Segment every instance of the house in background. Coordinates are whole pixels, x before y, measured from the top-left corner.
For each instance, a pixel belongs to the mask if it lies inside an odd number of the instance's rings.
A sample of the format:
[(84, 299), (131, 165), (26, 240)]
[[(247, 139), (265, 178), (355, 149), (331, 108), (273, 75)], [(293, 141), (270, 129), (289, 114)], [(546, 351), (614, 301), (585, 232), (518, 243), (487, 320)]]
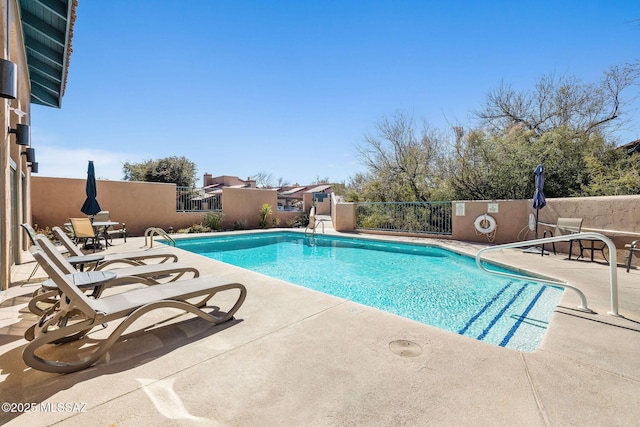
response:
[(3, 103), (0, 114), (4, 129), (4, 138), (0, 148), (0, 268), (1, 290), (6, 289), (11, 281), (11, 267), (22, 262), (22, 251), (28, 247), (19, 224), (25, 222), (31, 223), (31, 174), (36, 173), (38, 168), (34, 157), (38, 141), (32, 141), (30, 136), (31, 116), (31, 103), (49, 107), (60, 108), (66, 86), (77, 0), (57, 0), (53, 1), (31, 0), (6, 0), (0, 8), (0, 23), (2, 27), (0, 40), (4, 48), (0, 60), (0, 99)]
[(629, 142), (629, 143), (618, 146), (617, 149), (625, 151), (626, 153), (630, 155), (635, 153), (640, 152), (640, 139)]
[(278, 210), (308, 211), (315, 204), (317, 214), (322, 215), (326, 215), (330, 214), (330, 197), (333, 192), (331, 183), (318, 185), (302, 186), (298, 185), (283, 187), (278, 192)]

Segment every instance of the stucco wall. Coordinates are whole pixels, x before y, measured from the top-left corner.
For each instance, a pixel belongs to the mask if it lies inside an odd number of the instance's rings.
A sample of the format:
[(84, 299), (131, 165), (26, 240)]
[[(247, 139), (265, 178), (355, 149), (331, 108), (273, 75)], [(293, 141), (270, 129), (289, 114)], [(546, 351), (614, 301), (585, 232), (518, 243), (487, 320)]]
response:
[(248, 228), (257, 228), (260, 217), (260, 210), (263, 204), (269, 204), (272, 208), (272, 214), (277, 214), (277, 191), (270, 189), (238, 188), (223, 188), (222, 199), (223, 209), (225, 218), (224, 223), (225, 228), (233, 228), (234, 221), (244, 221)]
[[(205, 212), (176, 212), (175, 200), (176, 196), (176, 185), (170, 184), (139, 182), (97, 180), (98, 200), (102, 209), (110, 212), (112, 220), (125, 223), (130, 235), (142, 235), (147, 228), (152, 226), (176, 230), (189, 227), (203, 222)], [(86, 216), (79, 210), (86, 197), (85, 188), (86, 180), (62, 178), (34, 177), (32, 186), (33, 206), (33, 223), (41, 228), (64, 224), (68, 218)], [(272, 205), (272, 214), (270, 218), (276, 217), (280, 219), (280, 226), (286, 227), (290, 221), (296, 218), (301, 212), (277, 211), (277, 194), (275, 190), (268, 190), (248, 188), (223, 188), (224, 227), (232, 230), (235, 221), (245, 221), (249, 229), (258, 227), (260, 207), (265, 203)]]
[[(322, 202), (316, 201), (316, 215), (330, 215), (331, 211), (331, 196), (332, 192), (329, 192)], [(305, 213), (309, 213), (311, 208), (313, 205), (313, 193), (309, 192), (305, 192), (303, 195), (303, 210)]]
[[(457, 240), (479, 242), (491, 242), (496, 244), (513, 242), (517, 240), (518, 233), (527, 225), (527, 214), (528, 212), (526, 200), (496, 200), (494, 201), (454, 201), (452, 207), (453, 211), (452, 222), (452, 239)], [(487, 214), (494, 218), (496, 222), (495, 234), (488, 235), (479, 233), (475, 228), (474, 223), (477, 217), (484, 214)], [(495, 211), (496, 207), (498, 212), (491, 212), (491, 204)]]
[[(176, 212), (175, 202), (176, 186), (172, 184), (101, 180), (97, 180), (97, 198), (102, 209), (110, 212), (111, 219), (125, 224), (130, 235), (142, 235), (146, 228), (153, 226), (168, 230), (171, 226), (175, 230), (188, 227), (202, 221), (203, 213)], [(85, 188), (87, 180), (81, 179), (33, 177), (31, 190), (32, 196), (33, 223), (42, 228), (62, 225), (71, 217), (85, 217), (80, 209), (86, 197)]]
[[(561, 198), (547, 199), (547, 205), (539, 211), (539, 222), (554, 225), (559, 217), (576, 218), (583, 218), (583, 231), (614, 230), (640, 234), (640, 218), (637, 214), (640, 210), (640, 195), (623, 196)], [(497, 244), (535, 239), (535, 232), (528, 229), (529, 214), (535, 215), (535, 211), (532, 207), (532, 200), (517, 200), (513, 201), (461, 201), (453, 203), (453, 239), (480, 242), (490, 241), (486, 235), (478, 234), (473, 224), (478, 216), (488, 212), (488, 203), (498, 203), (498, 213), (488, 213), (496, 219), (497, 226), (495, 238), (493, 242)], [(617, 247), (618, 262), (623, 262), (628, 253), (623, 246), (640, 237), (631, 234), (603, 233), (613, 240)], [(554, 227), (540, 224), (538, 230), (538, 236), (542, 238), (545, 230), (553, 231)], [(465, 204), (465, 216), (456, 215), (456, 206), (459, 202)], [(568, 252), (569, 243), (556, 243), (556, 249), (560, 252)], [(573, 244), (573, 254), (577, 256), (579, 252), (576, 244)], [(597, 251), (594, 258), (602, 258)]]
[[(355, 208), (355, 203), (335, 203), (334, 201), (332, 212), (332, 220), (333, 226), (336, 231), (343, 232), (351, 232), (355, 230), (356, 221)], [(331, 200), (334, 200), (333, 196)]]

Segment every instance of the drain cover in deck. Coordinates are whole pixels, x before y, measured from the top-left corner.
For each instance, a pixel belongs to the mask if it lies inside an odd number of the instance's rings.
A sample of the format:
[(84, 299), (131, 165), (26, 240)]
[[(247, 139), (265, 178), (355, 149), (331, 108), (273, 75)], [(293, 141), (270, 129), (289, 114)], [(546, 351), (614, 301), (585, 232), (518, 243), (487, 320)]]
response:
[(417, 343), (406, 340), (397, 340), (390, 343), (389, 347), (391, 351), (401, 356), (406, 357), (414, 357), (418, 356), (422, 353), (422, 349)]

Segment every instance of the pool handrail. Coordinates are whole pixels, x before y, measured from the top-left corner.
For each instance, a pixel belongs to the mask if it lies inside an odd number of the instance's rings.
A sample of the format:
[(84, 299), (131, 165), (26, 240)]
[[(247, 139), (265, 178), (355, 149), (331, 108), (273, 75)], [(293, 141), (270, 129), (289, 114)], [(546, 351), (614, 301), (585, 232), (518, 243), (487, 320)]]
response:
[[(618, 317), (621, 317), (618, 311), (617, 260), (616, 247), (612, 240), (602, 234), (593, 232), (580, 232), (582, 233), (538, 239), (526, 241), (497, 245), (481, 249), (476, 255), (476, 263), (480, 269), (489, 273), (512, 278), (531, 280), (532, 278), (527, 276), (496, 271), (485, 268), (482, 264), (482, 255), (487, 252), (497, 250), (541, 245), (545, 243), (549, 243), (573, 240), (577, 239), (592, 240), (600, 240), (606, 243), (609, 250), (609, 254), (611, 303), (611, 310), (607, 314)], [(535, 281), (563, 287), (571, 289), (578, 293), (581, 300), (581, 304), (578, 308), (584, 311), (593, 312), (588, 307), (586, 297), (582, 291), (566, 282), (539, 278), (534, 278)]]
[(157, 234), (159, 236), (165, 238), (169, 242), (169, 246), (174, 245), (172, 246), (176, 246), (175, 240), (165, 232), (162, 228), (156, 227), (150, 227), (144, 232), (145, 241), (144, 245), (147, 246), (147, 238), (150, 238), (151, 243), (149, 244), (152, 249), (154, 240), (153, 241), (153, 236)]
[(324, 235), (325, 231), (324, 224), (324, 220), (320, 220), (316, 219), (315, 221), (315, 225), (310, 233), (308, 232), (309, 228), (309, 224), (305, 229), (305, 236), (311, 235), (312, 236), (316, 234), (316, 230), (321, 223), (322, 225), (322, 232)]

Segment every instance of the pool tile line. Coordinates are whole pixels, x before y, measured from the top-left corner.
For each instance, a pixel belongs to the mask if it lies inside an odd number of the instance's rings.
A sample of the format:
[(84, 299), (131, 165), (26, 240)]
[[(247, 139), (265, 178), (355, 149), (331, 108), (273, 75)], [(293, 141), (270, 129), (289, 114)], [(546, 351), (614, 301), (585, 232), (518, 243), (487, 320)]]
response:
[(492, 320), (489, 324), (477, 338), (479, 340), (483, 340), (493, 327), (504, 314), (508, 309), (517, 299), (523, 292), (527, 285), (525, 283), (517, 292)]
[(499, 345), (504, 348), (509, 342), (523, 322), (527, 315), (530, 311), (535, 305), (546, 289), (548, 287), (544, 284), (541, 289), (537, 293), (525, 310), (512, 327)]
[(511, 281), (506, 285), (489, 301), (485, 305), (478, 313), (473, 316), (461, 330), (459, 330), (458, 334), (463, 335), (476, 320), (495, 302), (496, 302), (499, 297), (514, 283)]

